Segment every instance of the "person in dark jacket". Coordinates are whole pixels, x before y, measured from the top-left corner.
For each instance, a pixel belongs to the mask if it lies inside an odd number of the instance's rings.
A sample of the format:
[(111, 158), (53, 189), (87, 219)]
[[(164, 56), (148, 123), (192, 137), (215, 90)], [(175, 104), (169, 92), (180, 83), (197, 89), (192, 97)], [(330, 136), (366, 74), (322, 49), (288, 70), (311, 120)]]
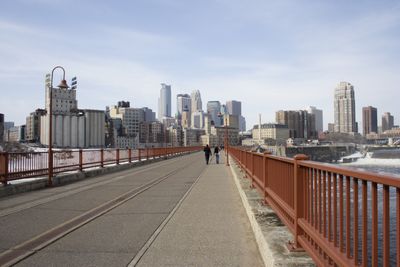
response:
[(209, 146), (207, 145), (209, 144), (207, 144), (204, 149), (206, 164), (210, 163), (209, 162), (209, 159), (211, 154), (211, 150)]
[(219, 164), (219, 147), (217, 146), (216, 145), (214, 149), (214, 153), (216, 160), (216, 164)]

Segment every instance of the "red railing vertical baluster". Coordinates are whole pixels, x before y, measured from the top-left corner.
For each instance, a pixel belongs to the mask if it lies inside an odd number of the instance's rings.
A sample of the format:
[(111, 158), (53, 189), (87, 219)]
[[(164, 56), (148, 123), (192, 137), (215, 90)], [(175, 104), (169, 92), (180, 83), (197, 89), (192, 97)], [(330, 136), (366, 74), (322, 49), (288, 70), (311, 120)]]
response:
[(350, 258), (351, 254), (351, 249), (350, 238), (351, 234), (350, 231), (351, 227), (350, 222), (351, 224), (350, 205), (350, 177), (348, 176), (346, 176), (346, 254), (347, 258)]
[(314, 227), (318, 232), (318, 224), (319, 226), (318, 217), (318, 171), (314, 169), (314, 174), (313, 172), (314, 178)]
[(396, 231), (397, 235), (396, 240), (396, 257), (397, 267), (399, 267), (400, 265), (400, 188), (396, 188)]
[(299, 165), (299, 161), (305, 160), (309, 160), (307, 156), (303, 154), (299, 154), (294, 157), (294, 200), (295, 218), (294, 222), (295, 228), (295, 245), (296, 249), (301, 247), (298, 237), (304, 233), (298, 223), (299, 219), (304, 217), (304, 204), (303, 200), (304, 194), (304, 187), (303, 189), (304, 182), (304, 178), (302, 170), (300, 166)]
[(328, 231), (327, 235), (329, 243), (332, 239), (332, 203), (331, 198), (332, 200), (331, 180), (331, 173), (329, 172), (327, 173), (328, 185)]
[(322, 179), (323, 179), (322, 185), (323, 195), (323, 203), (322, 207), (323, 211), (323, 235), (326, 239), (327, 235), (327, 216), (326, 209), (327, 201), (327, 197), (326, 190), (327, 192), (326, 183), (326, 173), (327, 172), (323, 171)]
[(372, 266), (374, 267), (378, 267), (378, 221), (377, 202), (377, 183), (373, 182), (372, 183)]
[(322, 197), (322, 181), (323, 171), (319, 170), (318, 171), (318, 227), (319, 233), (322, 233)]
[(116, 164), (119, 165), (120, 157), (120, 149), (116, 149), (116, 157), (115, 161), (116, 159)]
[(314, 210), (314, 196), (315, 192), (314, 185), (314, 174), (313, 169), (310, 168), (309, 171), (310, 179), (309, 177), (310, 190), (309, 188), (310, 194), (310, 219), (311, 225), (315, 227)]
[(242, 161), (241, 165), (243, 173), (246, 175), (245, 163), (246, 161), (246, 153), (245, 151), (241, 151)]
[(244, 156), (244, 162), (245, 170), (244, 168), (245, 172), (244, 170), (245, 177), (247, 177), (247, 171), (248, 167), (247, 158), (247, 153), (249, 152), (245, 151)]
[(128, 156), (129, 160), (128, 160), (130, 164), (132, 161), (132, 152), (131, 148), (128, 148)]
[(83, 150), (81, 149), (79, 149), (79, 170), (82, 171), (83, 171)]
[(100, 154), (101, 168), (105, 167), (104, 166), (104, 149), (102, 148), (101, 147)]
[(359, 239), (358, 230), (358, 217), (359, 219), (358, 212), (358, 180), (357, 178), (353, 178), (353, 210), (354, 214), (353, 223), (353, 254), (354, 264), (358, 266), (358, 243)]
[(141, 150), (142, 149), (138, 148), (138, 160), (140, 163), (141, 159)]
[(337, 225), (338, 218), (337, 209), (337, 175), (338, 174), (334, 173), (333, 178), (333, 238), (334, 246), (338, 246), (338, 240), (337, 236), (338, 232)]
[(0, 153), (0, 162), (1, 164), (0, 169), (0, 173), (3, 173), (3, 177), (2, 182), (4, 185), (7, 185), (8, 177), (8, 173), (9, 159), (9, 155), (6, 151), (5, 153)]
[(343, 236), (344, 231), (343, 222), (344, 218), (343, 214), (344, 210), (343, 203), (343, 175), (339, 175), (339, 244), (340, 252), (342, 252), (344, 251)]
[(250, 152), (250, 158), (251, 172), (250, 174), (251, 178), (251, 186), (254, 187), (254, 153), (252, 152)]
[(264, 153), (263, 157), (262, 158), (262, 168), (263, 190), (263, 200), (264, 204), (266, 203), (267, 195), (267, 189), (266, 191), (267, 185), (267, 167), (266, 165), (267, 161), (266, 154), (268, 153)]
[(306, 168), (304, 176), (304, 197), (305, 207), (304, 211), (305, 213), (304, 215), (308, 223), (310, 223), (310, 220), (309, 215), (310, 215), (309, 208), (310, 202), (309, 191), (310, 193), (309, 186), (309, 168)]
[(362, 210), (363, 214), (362, 221), (362, 266), (367, 267), (368, 265), (368, 254), (367, 256), (368, 246), (368, 208), (367, 201), (368, 203), (367, 192), (367, 181), (363, 180), (362, 183)]
[(382, 231), (383, 235), (383, 266), (385, 267), (389, 267), (390, 265), (390, 223), (389, 202), (390, 204), (389, 197), (389, 186), (383, 184), (383, 227)]

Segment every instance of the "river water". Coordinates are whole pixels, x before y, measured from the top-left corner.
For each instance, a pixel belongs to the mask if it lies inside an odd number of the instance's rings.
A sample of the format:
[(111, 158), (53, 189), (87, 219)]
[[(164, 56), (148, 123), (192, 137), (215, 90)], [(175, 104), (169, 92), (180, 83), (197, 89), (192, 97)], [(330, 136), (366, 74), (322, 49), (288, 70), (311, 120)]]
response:
[[(354, 162), (350, 163), (342, 163), (339, 165), (357, 169), (364, 170), (370, 172), (374, 172), (391, 176), (400, 179), (400, 159), (385, 159), (371, 158), (365, 157), (367, 158), (361, 158)], [(400, 218), (396, 218), (396, 188), (390, 188), (390, 253), (391, 257), (390, 262), (390, 266), (396, 266), (396, 235), (400, 234), (400, 230), (396, 228), (396, 221), (400, 219)], [(378, 237), (379, 247), (382, 248), (382, 186), (378, 186), (378, 233)], [(371, 217), (370, 186), (369, 182), (368, 187), (368, 214), (371, 222)], [(378, 252), (380, 257), (379, 260), (379, 267), (382, 263), (381, 260), (382, 252), (380, 249)], [(371, 243), (369, 239), (369, 244), (368, 248), (369, 252), (368, 254), (371, 255)], [(369, 225), (368, 228), (369, 235), (371, 231), (371, 225)], [(361, 231), (361, 220), (359, 226), (359, 231)], [(362, 190), (359, 188), (359, 192)]]

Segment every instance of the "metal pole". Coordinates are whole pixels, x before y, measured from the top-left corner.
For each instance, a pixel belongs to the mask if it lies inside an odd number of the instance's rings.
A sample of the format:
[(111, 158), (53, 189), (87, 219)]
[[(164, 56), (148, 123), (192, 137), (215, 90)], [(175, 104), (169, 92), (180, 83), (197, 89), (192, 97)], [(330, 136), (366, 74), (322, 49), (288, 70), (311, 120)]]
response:
[(52, 142), (52, 99), (53, 79), (53, 73), (55, 69), (55, 67), (52, 71), (51, 78), (51, 82), (49, 90), (49, 108), (48, 112), (49, 120), (49, 135), (48, 140), (49, 138), (48, 151), (48, 186), (52, 186), (53, 166), (53, 161)]
[(226, 146), (225, 144), (226, 154), (226, 166), (230, 166), (229, 162), (229, 158), (228, 145), (229, 145), (228, 142), (229, 142), (228, 137), (227, 119), (226, 117), (225, 122), (225, 140)]
[(51, 81), (49, 91), (49, 108), (48, 112), (49, 118), (49, 135), (48, 156), (48, 186), (52, 186), (53, 168), (53, 149), (52, 130), (52, 96), (54, 71), (59, 68), (62, 69), (63, 73), (63, 78), (62, 83), (65, 83), (66, 88), (68, 88), (65, 81), (65, 72), (64, 68), (60, 66), (55, 66), (57, 67), (54, 67), (51, 73)]

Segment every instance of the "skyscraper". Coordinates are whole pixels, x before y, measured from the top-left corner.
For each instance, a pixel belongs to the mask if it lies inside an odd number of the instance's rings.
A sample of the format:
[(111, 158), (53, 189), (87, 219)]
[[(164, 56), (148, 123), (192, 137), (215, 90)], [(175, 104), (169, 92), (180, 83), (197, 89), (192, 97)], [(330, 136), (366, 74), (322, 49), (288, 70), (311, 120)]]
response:
[(311, 114), (304, 110), (289, 110), (287, 111), (281, 110), (276, 112), (276, 123), (281, 124), (288, 126), (289, 132), (289, 136), (292, 138), (316, 138), (317, 136), (315, 125), (315, 115)]
[(382, 132), (392, 129), (394, 124), (394, 118), (391, 114), (390, 112), (385, 112), (382, 117)]
[(241, 110), (241, 103), (240, 101), (232, 100), (226, 102), (227, 112), (232, 115), (236, 115), (238, 116), (242, 115)]
[(368, 134), (373, 132), (376, 133), (378, 132), (377, 117), (377, 110), (375, 107), (369, 106), (367, 107), (363, 107), (362, 112), (363, 132), (363, 134), (364, 136)]
[(199, 90), (195, 90), (191, 93), (191, 97), (192, 105), (191, 103), (192, 112), (198, 111), (202, 111), (202, 102), (200, 92)]
[(140, 123), (145, 121), (145, 110), (141, 108), (131, 108), (128, 101), (128, 105), (114, 105), (109, 108), (109, 112), (110, 118), (115, 119), (121, 119), (123, 129), (122, 130), (122, 135), (129, 137), (134, 137), (138, 136), (140, 128)]
[(241, 131), (245, 131), (246, 129), (246, 121), (244, 117), (242, 115), (242, 108), (241, 103), (240, 101), (232, 100), (226, 102), (227, 112), (232, 115), (238, 116), (239, 122), (239, 130)]
[(0, 141), (1, 143), (4, 139), (4, 114), (0, 113)]
[(207, 112), (210, 116), (215, 126), (222, 126), (219, 115), (220, 114), (221, 106), (219, 101), (208, 101), (207, 104)]
[(307, 110), (309, 114), (314, 114), (315, 118), (315, 126), (316, 130), (318, 133), (322, 133), (323, 131), (323, 111), (313, 106), (309, 106), (306, 110)]
[(167, 85), (163, 83), (162, 82), (160, 92), (160, 96), (158, 102), (158, 109), (159, 107), (158, 114), (158, 118), (160, 121), (165, 117), (171, 117), (171, 85)]
[(144, 121), (149, 122), (154, 122), (156, 120), (156, 116), (155, 112), (151, 111), (153, 110), (147, 107), (142, 107), (141, 109), (143, 110), (144, 114)]
[(30, 113), (30, 115), (26, 117), (25, 138), (26, 142), (39, 142), (40, 140), (40, 127), (41, 129), (40, 122), (40, 117), (45, 115), (46, 114), (46, 110), (42, 109), (38, 109), (34, 112)]
[(340, 82), (338, 86), (335, 88), (334, 99), (334, 114), (335, 132), (346, 133), (354, 133), (358, 132), (356, 120), (355, 107), (355, 101), (354, 86), (347, 82)]
[(190, 113), (192, 109), (191, 107), (192, 103), (190, 96), (187, 94), (178, 94), (177, 97), (177, 112), (179, 117), (184, 111), (186, 111)]
[(195, 129), (200, 129), (204, 128), (204, 117), (205, 117), (203, 112), (201, 111), (193, 111), (191, 115), (191, 127)]

